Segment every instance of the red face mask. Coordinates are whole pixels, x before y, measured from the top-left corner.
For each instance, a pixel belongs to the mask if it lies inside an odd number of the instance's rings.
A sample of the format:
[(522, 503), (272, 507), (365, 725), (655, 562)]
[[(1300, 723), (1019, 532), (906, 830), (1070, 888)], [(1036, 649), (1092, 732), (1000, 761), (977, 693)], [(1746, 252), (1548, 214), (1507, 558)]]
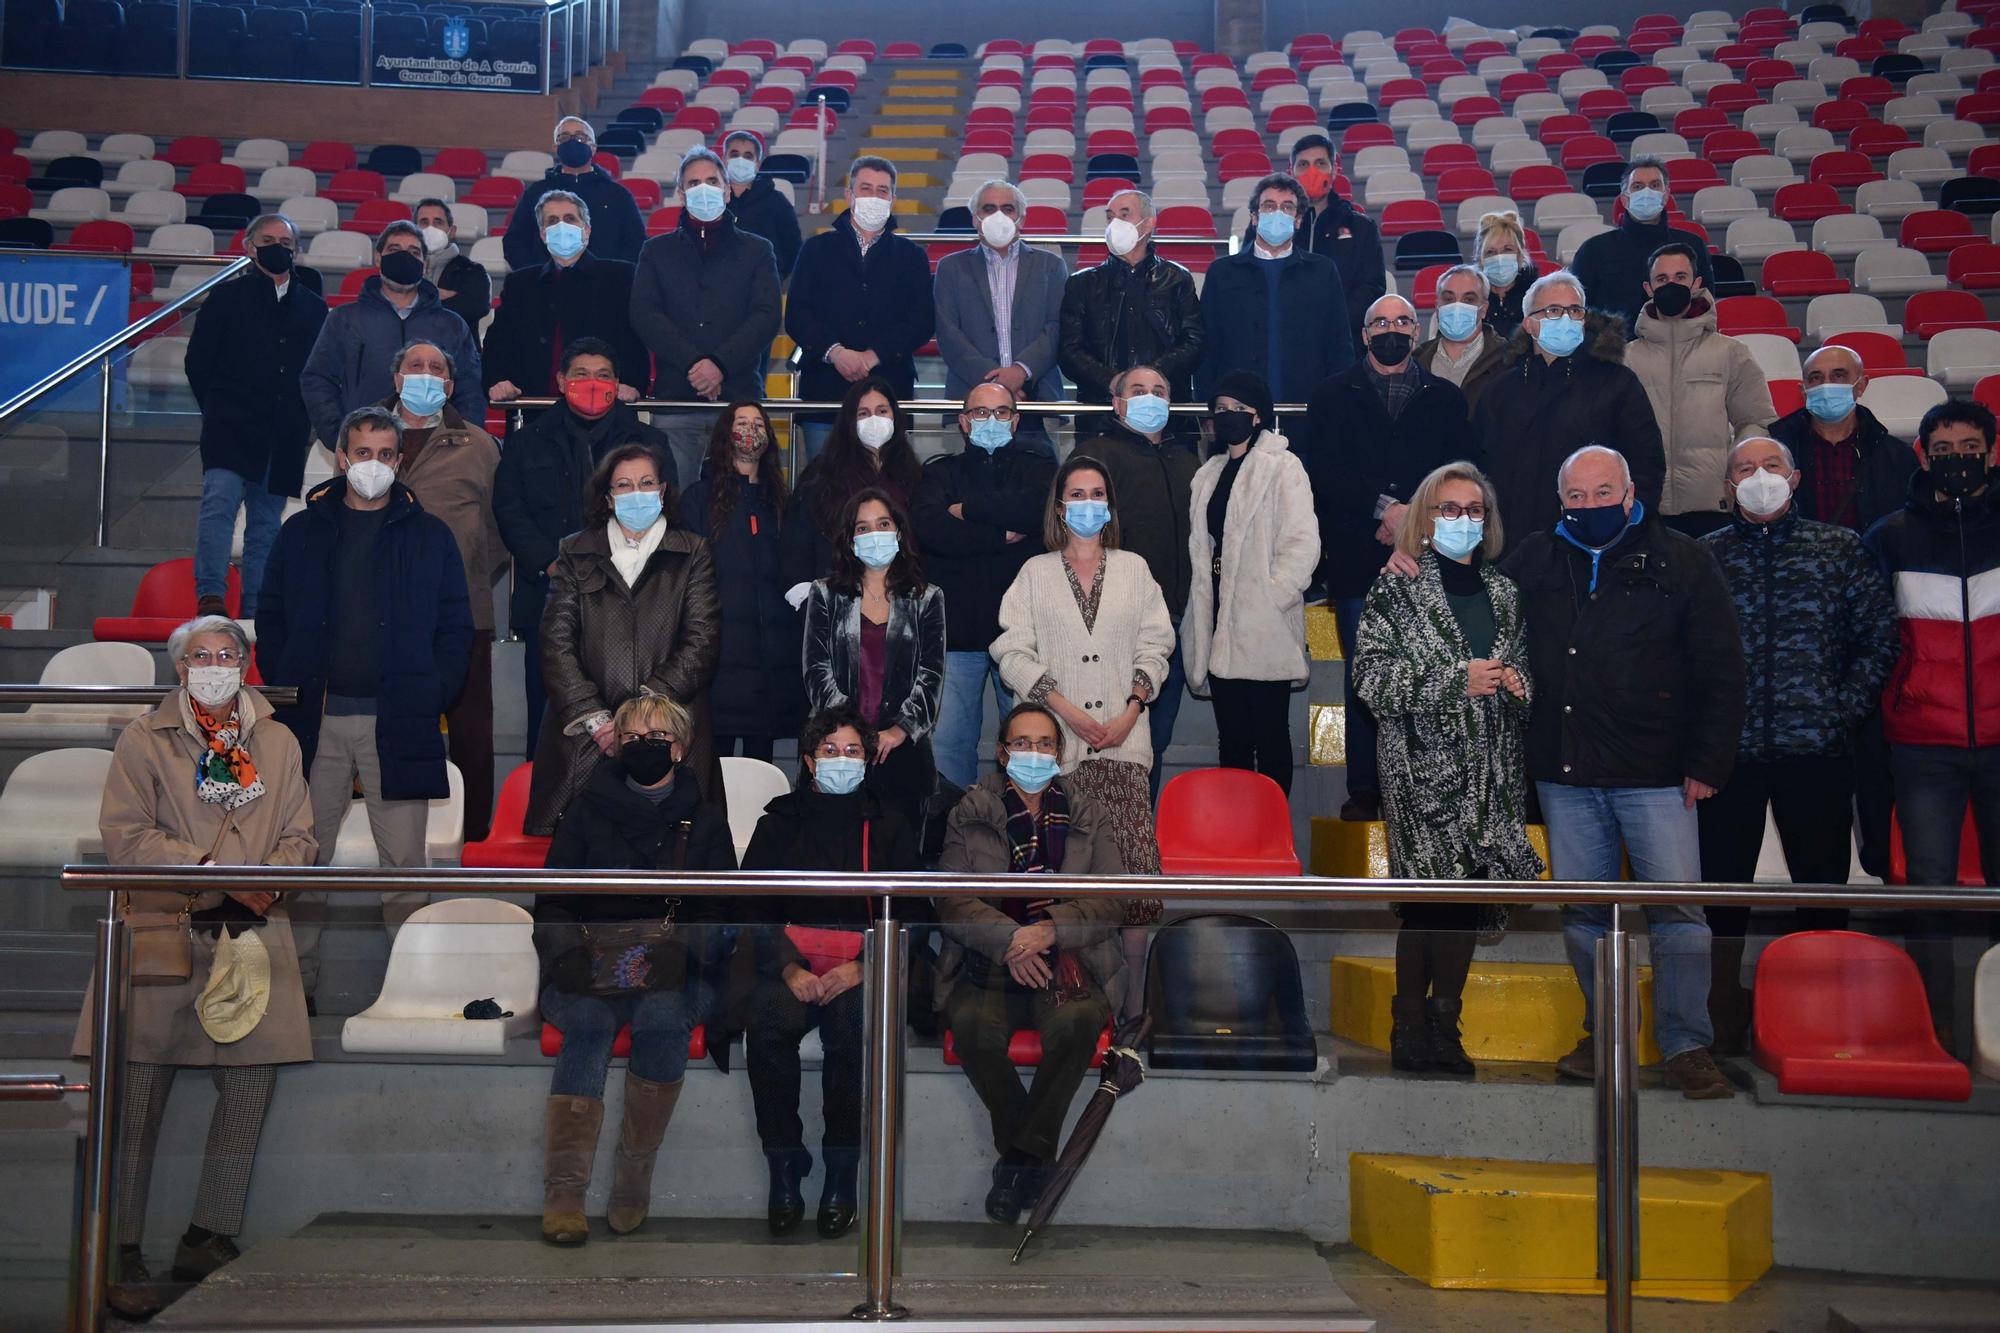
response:
[(1296, 178), (1307, 193), (1308, 198), (1316, 202), (1325, 198), (1330, 190), (1333, 178), (1330, 173), (1321, 168), (1315, 166), (1301, 169), (1297, 174)]
[(605, 415), (611, 408), (616, 398), (616, 385), (607, 381), (580, 378), (566, 380), (564, 384), (564, 398), (573, 411), (586, 418), (595, 418)]

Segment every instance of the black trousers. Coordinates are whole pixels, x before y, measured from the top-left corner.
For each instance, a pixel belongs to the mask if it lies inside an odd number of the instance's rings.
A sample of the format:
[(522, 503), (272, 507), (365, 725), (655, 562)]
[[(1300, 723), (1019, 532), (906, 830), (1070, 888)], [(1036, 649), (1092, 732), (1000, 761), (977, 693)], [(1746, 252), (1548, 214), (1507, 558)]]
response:
[[(1056, 1004), (1053, 987), (1030, 991), (1002, 972), (982, 983), (968, 976), (955, 985), (946, 1001), (946, 1013), (961, 1064), (990, 1116), (995, 1147), (1002, 1155), (1014, 1148), (1046, 1161), (1056, 1156), (1067, 1111), (1088, 1070), (1095, 1043), (1110, 1013), (1107, 998), (1093, 986), (1087, 995)], [(1008, 1043), (1014, 1030), (1037, 1029), (1042, 1039), (1042, 1057), (1026, 1090), (1008, 1055)]]
[[(1704, 880), (1719, 883), (1752, 881), (1765, 834), (1767, 806), (1771, 811), (1794, 883), (1846, 883), (1849, 876), (1855, 764), (1849, 755), (1762, 762), (1740, 760), (1729, 783), (1698, 807), (1700, 852)], [(1711, 906), (1705, 910), (1713, 936), (1740, 937), (1746, 933), (1750, 909), (1738, 906)], [(1843, 929), (1848, 923), (1845, 909), (1801, 908), (1795, 916), (1798, 930)]]
[(1291, 789), (1294, 763), (1289, 724), (1291, 684), (1286, 681), (1239, 680), (1211, 677), (1209, 683), (1218, 736), (1219, 766), (1253, 770), (1273, 779), (1288, 795)]
[(822, 1077), (824, 1149), (858, 1151), (861, 1140), (861, 1090), (863, 1055), (864, 985), (853, 986), (826, 1005), (810, 1005), (798, 1000), (780, 977), (761, 978), (751, 997), (746, 1053), (759, 1139), (767, 1153), (802, 1146), (803, 1126), (799, 1111), (802, 1069), (798, 1046), (811, 1027), (820, 1027), (824, 1054)]
[(714, 738), (718, 756), (734, 756), (740, 750), (742, 757), (772, 762), (776, 738), (772, 735), (718, 735)]

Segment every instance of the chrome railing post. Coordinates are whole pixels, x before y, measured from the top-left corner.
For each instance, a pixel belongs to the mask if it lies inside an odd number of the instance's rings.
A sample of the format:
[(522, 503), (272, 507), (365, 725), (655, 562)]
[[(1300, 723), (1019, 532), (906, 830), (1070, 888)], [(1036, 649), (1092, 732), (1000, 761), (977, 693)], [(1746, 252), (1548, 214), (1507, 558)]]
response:
[(892, 1300), (900, 1219), (900, 1164), (904, 1123), (904, 1014), (906, 931), (894, 917), (894, 898), (882, 896), (873, 926), (867, 933), (864, 1097), (868, 1168), (864, 1216), (863, 1261), (866, 1300), (850, 1312), (857, 1320), (894, 1320), (907, 1317), (909, 1311)]
[(1594, 1032), (1599, 1265), (1605, 1288), (1607, 1333), (1631, 1333), (1633, 1326), (1633, 1283), (1637, 1266), (1638, 1224), (1638, 1145), (1635, 1085), (1637, 1050), (1636, 970), (1631, 962), (1631, 939), (1625, 928), (1623, 904), (1612, 904), (1609, 929), (1595, 944), (1595, 1027)]
[(86, 1114), (85, 1173), (75, 1289), (72, 1294), (71, 1329), (79, 1333), (99, 1333), (104, 1324), (104, 1297), (113, 1253), (114, 1163), (124, 1042), (127, 926), (116, 911), (116, 892), (107, 895), (107, 916), (97, 922), (95, 1013), (91, 1036), (91, 1080)]
[(107, 353), (101, 361), (102, 382), (100, 395), (98, 432), (99, 436), (99, 468), (96, 511), (95, 544), (100, 549), (108, 546), (109, 506), (110, 493), (109, 476), (113, 367), (113, 357)]

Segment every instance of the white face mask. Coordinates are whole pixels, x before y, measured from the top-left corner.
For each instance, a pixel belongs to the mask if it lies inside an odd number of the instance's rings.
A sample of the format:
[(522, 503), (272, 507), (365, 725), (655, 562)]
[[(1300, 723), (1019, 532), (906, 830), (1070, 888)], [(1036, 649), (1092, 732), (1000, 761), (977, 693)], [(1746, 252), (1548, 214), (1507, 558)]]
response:
[(422, 228), (424, 240), (427, 251), (432, 252), (442, 251), (450, 242), (448, 233), (443, 229), (433, 225)]
[(870, 416), (859, 419), (856, 426), (856, 433), (863, 445), (872, 450), (878, 450), (887, 444), (894, 434), (894, 417), (884, 416)]
[(1775, 514), (1784, 508), (1791, 496), (1791, 489), (1787, 479), (1769, 470), (1760, 469), (1736, 483), (1736, 495), (1739, 506), (1746, 515), (1766, 516)]
[(985, 217), (980, 224), (981, 235), (988, 244), (997, 249), (1004, 249), (1011, 245), (1019, 232), (1014, 220), (1003, 213), (996, 212)]
[(854, 199), (852, 210), (856, 224), (863, 230), (871, 233), (880, 231), (889, 219), (892, 211), (892, 200), (872, 196)]
[(363, 499), (372, 501), (387, 493), (394, 479), (394, 469), (379, 460), (370, 459), (349, 465), (346, 474), (349, 486)]
[(242, 676), (241, 668), (232, 666), (193, 666), (188, 669), (187, 686), (189, 695), (205, 708), (213, 710), (232, 702), (240, 691)]
[(1112, 219), (1108, 224), (1106, 230), (1106, 243), (1112, 254), (1121, 258), (1132, 252), (1139, 244), (1139, 233), (1136, 225), (1124, 219)]

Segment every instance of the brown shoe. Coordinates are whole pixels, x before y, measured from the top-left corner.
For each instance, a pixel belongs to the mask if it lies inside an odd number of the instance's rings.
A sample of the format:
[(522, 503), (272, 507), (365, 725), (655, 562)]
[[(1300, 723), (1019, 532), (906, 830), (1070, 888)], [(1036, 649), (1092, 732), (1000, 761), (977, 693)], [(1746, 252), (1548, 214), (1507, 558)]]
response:
[(1666, 1061), (1667, 1072), (1686, 1100), (1729, 1099), (1735, 1095), (1734, 1089), (1722, 1073), (1708, 1050), (1695, 1047)]
[(122, 1318), (136, 1322), (148, 1321), (165, 1307), (164, 1295), (145, 1264), (139, 1246), (119, 1246), (115, 1278), (105, 1289), (105, 1303)]
[(240, 1257), (240, 1252), (230, 1237), (191, 1226), (177, 1246), (172, 1272), (173, 1280), (180, 1283), (199, 1283), (224, 1266)]
[(1586, 1034), (1574, 1049), (1555, 1063), (1560, 1076), (1589, 1082), (1595, 1079), (1595, 1062), (1594, 1035)]
[(622, 1236), (638, 1229), (647, 1218), (656, 1155), (683, 1086), (679, 1079), (671, 1083), (653, 1082), (628, 1071), (625, 1083), (624, 1106), (619, 1142), (614, 1157), (614, 1177), (607, 1209), (607, 1223), (611, 1231)]
[(196, 617), (220, 616), (226, 617), (228, 613), (225, 597), (219, 595), (209, 594), (201, 596), (198, 600), (196, 611)]
[(545, 1123), (545, 1175), (542, 1235), (546, 1243), (563, 1246), (583, 1245), (589, 1237), (583, 1206), (591, 1175), (603, 1112), (602, 1099), (552, 1095), (547, 1099)]

